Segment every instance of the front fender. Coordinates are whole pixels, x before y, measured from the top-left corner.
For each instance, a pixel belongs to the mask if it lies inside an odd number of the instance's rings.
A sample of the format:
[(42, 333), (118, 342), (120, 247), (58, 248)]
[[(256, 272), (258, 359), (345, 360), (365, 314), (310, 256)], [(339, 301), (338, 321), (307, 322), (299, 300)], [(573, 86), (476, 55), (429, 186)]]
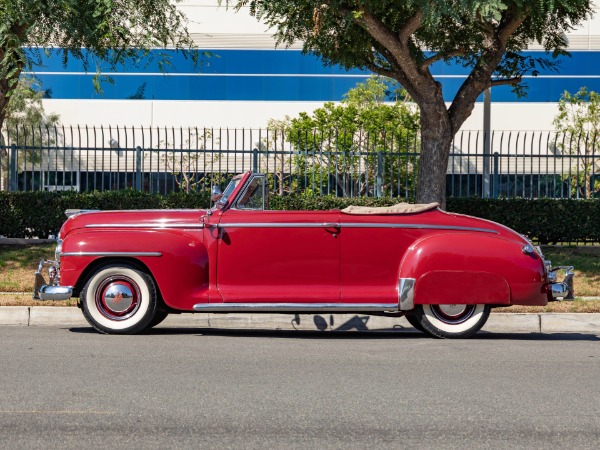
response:
[[(200, 233), (188, 232), (176, 230), (146, 230), (94, 231), (82, 230), (68, 234), (63, 241), (61, 261), (61, 285), (70, 286), (82, 286), (89, 271), (85, 270), (93, 265), (108, 264), (112, 261), (134, 259), (147, 267), (154, 279), (166, 305), (178, 310), (192, 310), (194, 304), (208, 301), (208, 255)], [(157, 253), (161, 256), (150, 256), (138, 255), (145, 253)], [(123, 257), (128, 253), (132, 253), (132, 257)]]
[(414, 290), (414, 304), (483, 304), (506, 305), (514, 304), (535, 305), (545, 305), (547, 300), (547, 291), (546, 277), (542, 260), (537, 254), (526, 254), (522, 252), (523, 243), (485, 234), (463, 233), (446, 233), (426, 237), (418, 241), (409, 248), (401, 263), (399, 278), (411, 278), (416, 280)]

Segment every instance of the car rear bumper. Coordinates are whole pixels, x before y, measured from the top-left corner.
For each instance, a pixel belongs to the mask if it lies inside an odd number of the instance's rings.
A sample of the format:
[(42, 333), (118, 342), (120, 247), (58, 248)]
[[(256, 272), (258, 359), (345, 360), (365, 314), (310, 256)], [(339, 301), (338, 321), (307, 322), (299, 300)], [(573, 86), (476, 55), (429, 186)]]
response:
[[(556, 301), (560, 299), (567, 300), (574, 300), (574, 279), (573, 266), (560, 266), (555, 268), (548, 268), (548, 277), (549, 281), (548, 296), (548, 301)], [(561, 270), (565, 272), (564, 280), (560, 281), (557, 280), (558, 274)]]

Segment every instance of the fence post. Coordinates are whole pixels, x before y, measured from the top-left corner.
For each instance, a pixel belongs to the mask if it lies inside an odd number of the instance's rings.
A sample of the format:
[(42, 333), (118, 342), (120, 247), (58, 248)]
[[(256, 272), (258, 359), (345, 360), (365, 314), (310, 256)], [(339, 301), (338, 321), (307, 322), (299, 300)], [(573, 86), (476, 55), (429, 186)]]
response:
[(259, 152), (257, 148), (254, 148), (252, 151), (253, 156), (252, 158), (252, 162), (253, 172), (256, 173), (258, 172), (259, 163), (258, 165)]
[(493, 156), (493, 198), (497, 199), (499, 195), (499, 153), (494, 151)]
[(17, 148), (15, 143), (11, 144), (10, 161), (9, 184), (9, 190), (14, 192), (18, 190), (17, 167)]
[(383, 177), (383, 162), (382, 153), (380, 149), (378, 152), (377, 150), (377, 167), (376, 190), (376, 197), (382, 197)]
[(135, 183), (137, 192), (142, 190), (142, 148), (138, 145), (135, 150), (136, 152), (136, 168), (135, 166), (136, 174), (136, 178)]

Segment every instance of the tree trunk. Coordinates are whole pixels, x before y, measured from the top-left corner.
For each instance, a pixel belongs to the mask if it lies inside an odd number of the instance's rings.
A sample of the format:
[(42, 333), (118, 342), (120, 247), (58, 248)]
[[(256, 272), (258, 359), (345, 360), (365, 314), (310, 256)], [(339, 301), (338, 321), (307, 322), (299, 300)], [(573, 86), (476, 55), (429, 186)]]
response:
[(434, 108), (421, 107), (421, 150), (419, 160), (416, 203), (428, 203), (435, 202), (439, 203), (441, 208), (445, 209), (446, 176), (450, 151), (453, 137), (452, 127), (445, 107), (439, 108)]
[(8, 190), (8, 171), (9, 167), (8, 160), (8, 150), (5, 148), (6, 144), (3, 134), (3, 126), (6, 116), (8, 101), (5, 88), (6, 83), (0, 82), (0, 190), (4, 191)]

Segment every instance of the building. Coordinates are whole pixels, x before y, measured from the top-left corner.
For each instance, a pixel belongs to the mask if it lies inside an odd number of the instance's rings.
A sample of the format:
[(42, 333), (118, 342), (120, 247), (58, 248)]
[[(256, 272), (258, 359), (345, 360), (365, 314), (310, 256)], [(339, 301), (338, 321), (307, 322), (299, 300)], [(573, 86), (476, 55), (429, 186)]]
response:
[[(96, 73), (84, 73), (81, 65), (72, 60), (65, 69), (58, 58), (48, 58), (42, 66), (33, 70), (50, 96), (45, 101), (46, 108), (61, 115), (62, 122), (67, 125), (106, 125), (228, 127), (264, 127), (269, 118), (281, 118), (287, 114), (293, 116), (302, 111), (311, 111), (326, 101), (339, 101), (347, 90), (370, 75), (358, 70), (348, 72), (338, 67), (324, 67), (315, 55), (301, 55), (300, 44), (288, 49), (275, 47), (270, 32), (244, 9), (237, 13), (218, 5), (218, 0), (185, 0), (179, 4), (190, 20), (190, 29), (198, 46), (211, 52), (213, 56), (206, 59), (200, 71), (194, 70), (189, 62), (175, 58), (173, 71), (165, 76), (153, 64), (146, 68), (129, 68), (110, 75), (116, 84), (105, 84), (103, 94), (95, 93), (91, 79)], [(517, 99), (508, 86), (495, 87), (492, 91), (492, 130), (550, 130), (556, 110), (556, 103), (565, 89), (575, 93), (582, 85), (600, 92), (600, 14), (596, 14), (582, 26), (567, 35), (572, 58), (563, 58), (560, 73), (544, 73), (526, 80), (529, 87), (527, 99)], [(440, 64), (435, 69), (435, 75), (444, 85), (444, 91), (450, 100), (466, 74), (458, 67)], [(462, 129), (474, 130), (482, 128), (482, 104), (480, 101)], [(541, 49), (533, 46), (530, 51), (537, 52)]]

